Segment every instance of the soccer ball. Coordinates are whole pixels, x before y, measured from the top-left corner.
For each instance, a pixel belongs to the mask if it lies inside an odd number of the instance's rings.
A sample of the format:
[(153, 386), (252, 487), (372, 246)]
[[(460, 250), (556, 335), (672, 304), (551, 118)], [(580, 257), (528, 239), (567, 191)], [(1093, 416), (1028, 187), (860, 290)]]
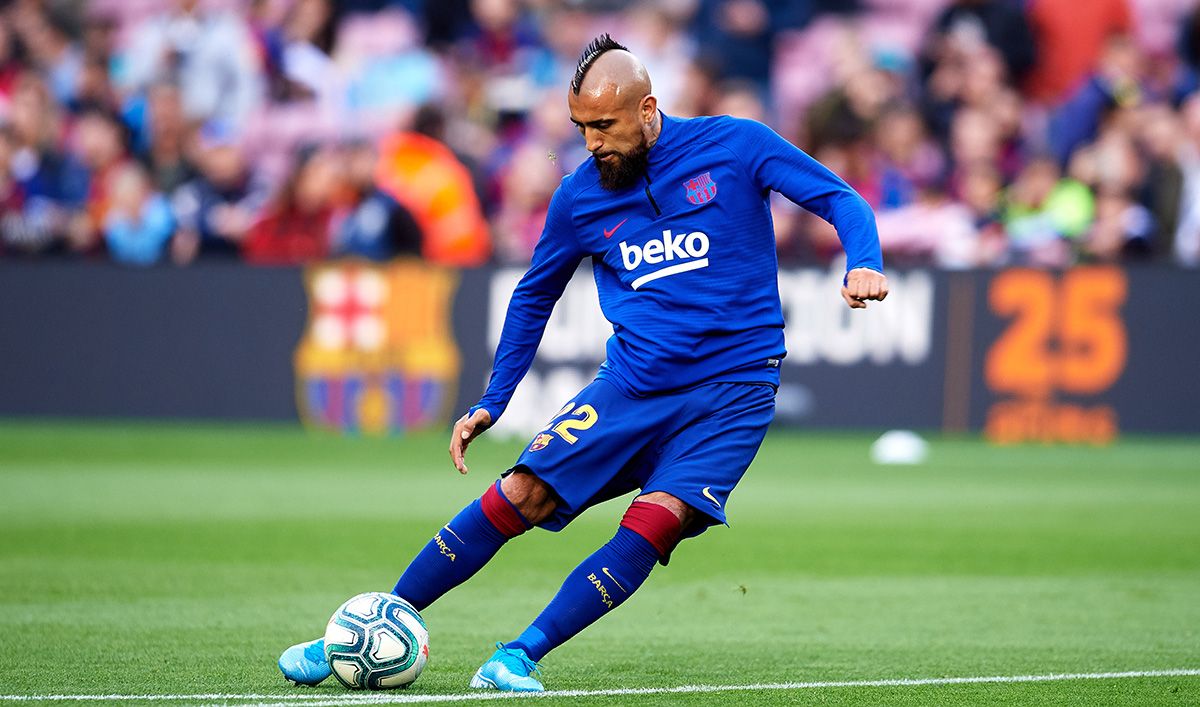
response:
[(422, 618), (410, 604), (395, 595), (377, 592), (368, 592), (349, 599), (336, 611), (328, 622), (325, 634), (325, 655), (336, 679), (348, 688), (377, 690), (406, 687), (418, 678), (428, 659), (429, 650), (428, 631)]

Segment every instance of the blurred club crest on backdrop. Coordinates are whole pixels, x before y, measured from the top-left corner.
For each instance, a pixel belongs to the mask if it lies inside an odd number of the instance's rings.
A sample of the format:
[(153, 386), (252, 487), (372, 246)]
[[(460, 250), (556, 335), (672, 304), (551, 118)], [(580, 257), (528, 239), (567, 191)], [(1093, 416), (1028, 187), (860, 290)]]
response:
[(454, 403), (462, 360), (453, 337), (450, 318), (452, 302), (459, 281), (456, 272), (413, 260), (397, 260), (387, 263), (345, 260), (320, 263), (305, 269), (305, 286), (309, 308), (307, 324), (294, 355), (297, 407), (305, 426), (354, 434), (391, 435), (442, 424)]

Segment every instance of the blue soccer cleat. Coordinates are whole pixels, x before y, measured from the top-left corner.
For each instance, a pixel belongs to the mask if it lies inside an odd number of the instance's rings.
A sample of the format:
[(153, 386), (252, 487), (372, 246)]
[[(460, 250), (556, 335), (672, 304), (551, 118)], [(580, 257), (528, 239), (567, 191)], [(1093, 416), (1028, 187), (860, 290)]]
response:
[(325, 655), (324, 637), (311, 641), (295, 645), (285, 650), (278, 660), (278, 666), (286, 679), (298, 685), (315, 686), (331, 675), (331, 669)]
[(479, 669), (471, 680), (469, 686), (476, 689), (493, 689), (512, 692), (543, 692), (545, 687), (530, 673), (540, 673), (539, 666), (521, 650), (506, 648), (499, 641), (496, 645), (498, 650)]

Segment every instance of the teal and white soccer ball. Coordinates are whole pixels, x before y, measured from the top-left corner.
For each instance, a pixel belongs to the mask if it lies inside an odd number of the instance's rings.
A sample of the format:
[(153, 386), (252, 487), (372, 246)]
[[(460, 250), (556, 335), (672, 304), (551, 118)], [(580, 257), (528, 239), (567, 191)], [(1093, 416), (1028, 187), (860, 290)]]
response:
[(376, 690), (406, 687), (418, 678), (428, 660), (429, 650), (428, 630), (418, 612), (406, 601), (392, 594), (370, 592), (355, 596), (344, 603), (329, 620), (325, 634), (325, 654), (335, 678), (348, 688)]

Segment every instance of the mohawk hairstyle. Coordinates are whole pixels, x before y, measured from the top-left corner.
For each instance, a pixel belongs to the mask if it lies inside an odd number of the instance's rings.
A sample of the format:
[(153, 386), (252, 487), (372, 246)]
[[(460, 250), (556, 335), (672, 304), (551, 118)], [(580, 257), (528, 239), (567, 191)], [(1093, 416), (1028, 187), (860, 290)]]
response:
[(612, 50), (621, 50), (628, 51), (628, 48), (615, 41), (609, 34), (606, 33), (595, 38), (584, 50), (579, 60), (575, 74), (571, 84), (571, 89), (575, 95), (579, 95), (582, 82), (587, 73), (598, 58), (605, 53)]

